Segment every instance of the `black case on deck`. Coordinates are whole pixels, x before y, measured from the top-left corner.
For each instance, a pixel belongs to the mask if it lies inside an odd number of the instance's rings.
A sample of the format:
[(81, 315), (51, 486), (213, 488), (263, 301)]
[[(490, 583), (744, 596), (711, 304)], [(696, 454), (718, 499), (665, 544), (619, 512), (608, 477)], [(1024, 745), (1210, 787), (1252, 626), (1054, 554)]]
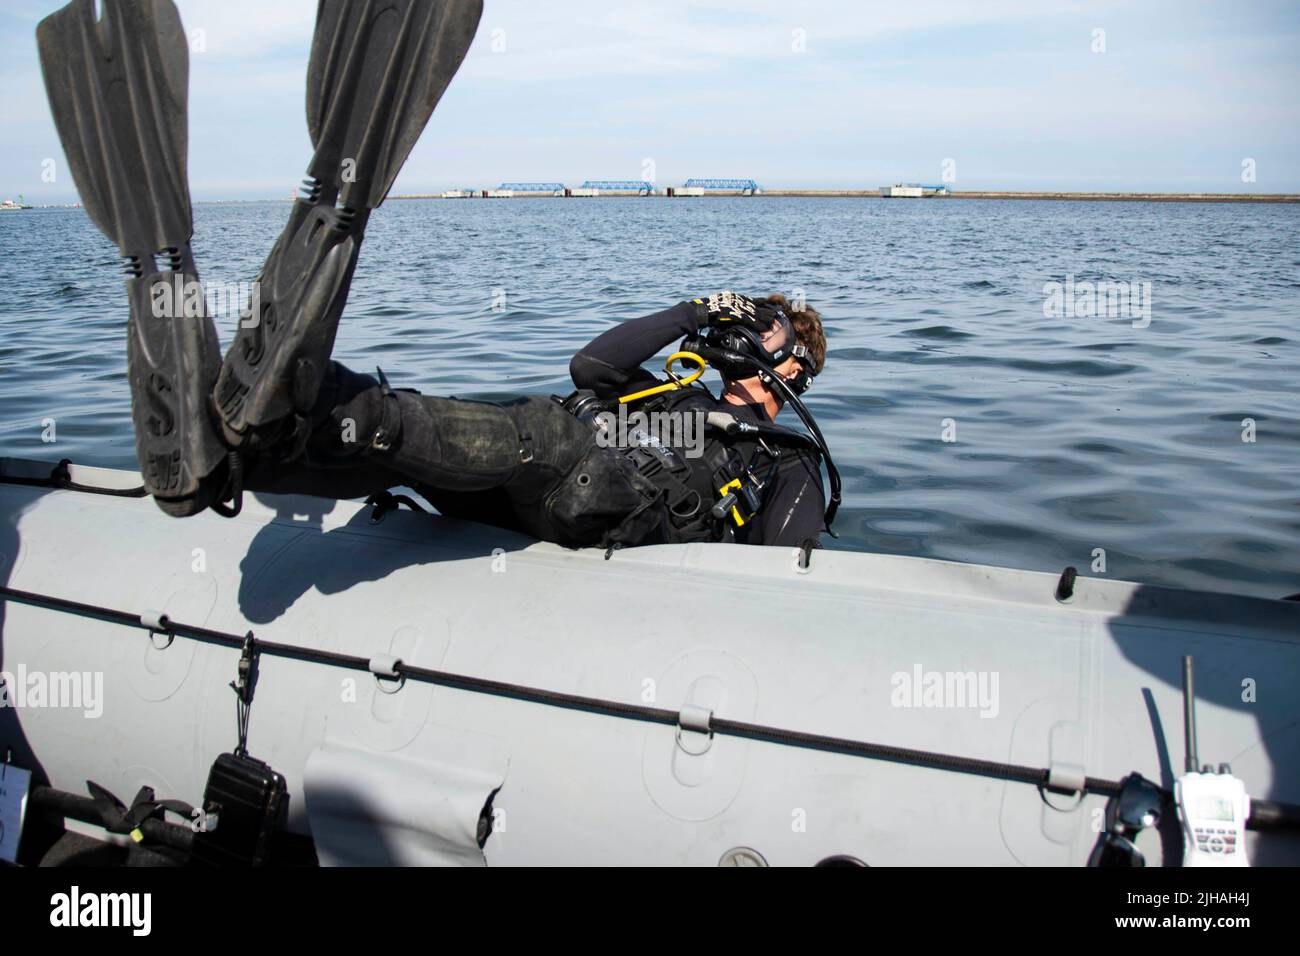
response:
[(217, 815), (216, 828), (195, 833), (190, 863), (200, 866), (255, 866), (265, 864), (269, 859), (272, 835), (279, 820), (286, 792), (285, 778), (266, 764), (246, 755), (228, 753), (218, 756), (211, 769), (204, 794), (204, 810)]

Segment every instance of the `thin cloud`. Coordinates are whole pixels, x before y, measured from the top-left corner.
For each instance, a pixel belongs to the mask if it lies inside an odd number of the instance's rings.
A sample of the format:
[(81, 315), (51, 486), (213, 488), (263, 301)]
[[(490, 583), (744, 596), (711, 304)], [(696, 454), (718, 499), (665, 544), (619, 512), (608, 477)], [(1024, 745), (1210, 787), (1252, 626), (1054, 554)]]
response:
[[(636, 178), (645, 159), (654, 159), (660, 185), (710, 173), (753, 176), (766, 185), (871, 187), (887, 179), (933, 179), (944, 157), (958, 160), (958, 188), (995, 182), (1022, 187), (1091, 188), (1103, 180), (1120, 188), (1241, 188), (1237, 173), (1241, 157), (1257, 158), (1271, 192), (1300, 189), (1300, 60), (1294, 57), (1300, 14), (1292, 4), (1260, 1), (1221, 7), (1162, 0), (1138, 3), (1031, 0), (912, 0), (906, 4), (787, 0), (675, 0), (649, 5), (590, 0), (489, 0), (476, 42), (397, 185), (398, 191), (426, 191), (450, 185), (491, 185), (506, 179)], [(315, 8), (314, 0), (178, 0), (187, 30), (202, 31), (202, 51), (191, 55), (191, 181), (197, 198), (284, 197), (294, 188), (310, 153), (303, 116), (303, 84)], [(7, 141), (0, 155), (0, 193), (24, 193), (40, 202), (71, 198), (70, 184), (39, 182), (40, 158), (60, 155), (31, 40), (36, 21), (58, 4), (30, 1), (0, 13), (0, 41), (10, 53), (0, 67)], [(1106, 53), (1091, 52), (1095, 29), (1105, 30)]]

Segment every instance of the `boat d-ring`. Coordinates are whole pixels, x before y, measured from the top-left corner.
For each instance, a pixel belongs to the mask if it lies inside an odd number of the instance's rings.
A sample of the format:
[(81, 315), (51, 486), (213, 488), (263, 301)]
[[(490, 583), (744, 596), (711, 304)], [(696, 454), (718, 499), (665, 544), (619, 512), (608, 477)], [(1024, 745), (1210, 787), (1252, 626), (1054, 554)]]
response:
[[(680, 710), (676, 731), (676, 743), (686, 753), (692, 756), (699, 756), (708, 752), (713, 742), (713, 732), (711, 728), (712, 710), (694, 705), (686, 705)], [(687, 743), (687, 737), (683, 735), (683, 731), (690, 731), (691, 745)], [(699, 735), (703, 735), (703, 741), (699, 740)]]
[(401, 659), (389, 654), (379, 654), (373, 656), (369, 662), (369, 669), (375, 678), (377, 688), (380, 692), (391, 695), (399, 692), (405, 684), (406, 676), (401, 670), (402, 663)]
[(1071, 813), (1081, 805), (1087, 794), (1087, 776), (1083, 767), (1071, 764), (1054, 763), (1049, 766), (1047, 780), (1038, 786), (1040, 796), (1046, 805), (1057, 811)]
[[(140, 625), (148, 629), (153, 647), (159, 650), (164, 650), (170, 647), (176, 635), (170, 629), (170, 623), (167, 614), (153, 611), (145, 611), (140, 614)], [(160, 636), (164, 640), (159, 642)]]

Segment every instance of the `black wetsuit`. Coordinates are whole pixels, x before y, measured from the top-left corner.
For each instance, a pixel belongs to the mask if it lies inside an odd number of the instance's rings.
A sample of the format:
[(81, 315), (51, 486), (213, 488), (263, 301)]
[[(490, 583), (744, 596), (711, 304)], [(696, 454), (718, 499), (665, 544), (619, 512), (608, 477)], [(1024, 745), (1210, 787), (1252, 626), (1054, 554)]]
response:
[[(306, 493), (341, 498), (359, 497), (405, 484), (418, 490), (443, 514), (519, 531), (567, 546), (637, 545), (682, 540), (669, 517), (662, 489), (637, 470), (623, 449), (599, 446), (594, 429), (548, 398), (530, 397), (496, 403), (424, 396), (410, 390), (385, 394), (376, 379), (333, 363), (317, 403), (311, 436), (303, 455), (290, 464), (268, 456), (253, 463), (245, 482), (251, 490)], [(575, 384), (611, 398), (659, 381), (640, 366), (671, 343), (698, 330), (694, 310), (687, 303), (619, 325), (599, 336), (572, 359), (571, 371)], [(824, 503), (819, 466), (810, 452), (787, 448), (764, 494), (762, 510), (742, 527), (733, 529), (734, 540), (745, 543), (793, 546), (816, 540), (823, 526)], [(769, 421), (761, 405), (736, 405), (715, 400), (705, 390), (694, 390), (686, 404), (724, 410), (749, 421)], [(382, 424), (397, 433), (390, 447), (375, 448), (370, 438)]]

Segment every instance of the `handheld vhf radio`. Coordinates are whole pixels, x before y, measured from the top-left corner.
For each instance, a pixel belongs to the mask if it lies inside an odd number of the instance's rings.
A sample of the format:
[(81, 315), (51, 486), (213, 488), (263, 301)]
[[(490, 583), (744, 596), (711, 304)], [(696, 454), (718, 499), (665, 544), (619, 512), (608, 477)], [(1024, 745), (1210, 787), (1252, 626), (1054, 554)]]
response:
[(1232, 775), (1228, 764), (1221, 763), (1217, 774), (1209, 764), (1198, 770), (1192, 659), (1190, 655), (1183, 658), (1183, 680), (1186, 745), (1186, 773), (1175, 782), (1174, 795), (1184, 837), (1184, 867), (1218, 866), (1249, 866), (1245, 849), (1245, 824), (1250, 812), (1250, 800), (1243, 782)]

